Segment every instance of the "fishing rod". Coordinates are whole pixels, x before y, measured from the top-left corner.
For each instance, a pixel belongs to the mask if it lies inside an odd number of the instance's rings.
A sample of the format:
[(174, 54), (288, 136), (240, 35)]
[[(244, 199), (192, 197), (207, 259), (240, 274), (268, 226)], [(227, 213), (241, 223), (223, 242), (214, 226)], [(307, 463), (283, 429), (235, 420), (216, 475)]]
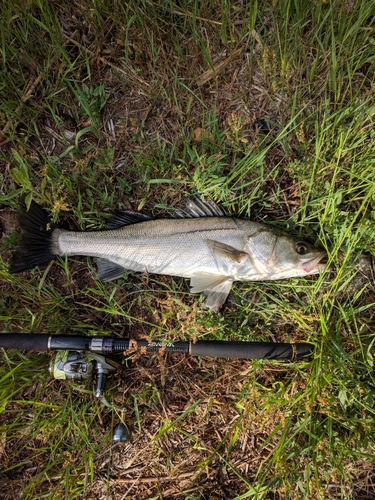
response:
[[(105, 397), (105, 386), (108, 376), (116, 372), (119, 365), (115, 358), (121, 355), (128, 356), (138, 353), (142, 354), (147, 352), (162, 353), (176, 353), (216, 358), (284, 360), (293, 362), (298, 361), (309, 361), (313, 360), (314, 345), (309, 343), (289, 343), (226, 341), (169, 342), (140, 339), (121, 339), (109, 337), (91, 337), (72, 335), (60, 335), (16, 333), (0, 333), (0, 348), (40, 351), (50, 351), (54, 352), (50, 365), (50, 373), (56, 379), (86, 382), (97, 381), (94, 393), (107, 407), (114, 409), (113, 405), (109, 404)], [(113, 441), (118, 442), (129, 441), (131, 432), (122, 417), (121, 422), (115, 426), (113, 433)], [(120, 410), (123, 415), (125, 410)]]

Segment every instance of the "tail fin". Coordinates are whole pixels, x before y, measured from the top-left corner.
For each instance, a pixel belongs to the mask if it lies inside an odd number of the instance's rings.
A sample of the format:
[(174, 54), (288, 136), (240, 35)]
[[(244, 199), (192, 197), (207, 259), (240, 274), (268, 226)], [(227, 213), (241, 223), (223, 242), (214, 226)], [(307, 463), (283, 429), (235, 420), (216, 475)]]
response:
[(48, 214), (41, 206), (33, 201), (28, 211), (23, 199), (20, 199), (17, 216), (22, 232), (19, 244), (13, 255), (9, 271), (11, 273), (17, 273), (32, 269), (37, 266), (46, 265), (57, 257), (51, 252), (52, 236), (53, 230), (58, 227), (52, 220)]

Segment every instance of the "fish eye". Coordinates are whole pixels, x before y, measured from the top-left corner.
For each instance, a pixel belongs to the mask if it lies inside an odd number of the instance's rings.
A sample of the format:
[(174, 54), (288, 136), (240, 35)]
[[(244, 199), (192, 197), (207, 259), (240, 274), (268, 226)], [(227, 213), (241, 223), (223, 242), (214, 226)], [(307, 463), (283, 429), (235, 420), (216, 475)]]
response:
[(301, 242), (298, 242), (295, 246), (296, 251), (299, 255), (303, 255), (307, 253), (308, 251), (308, 247), (305, 243)]

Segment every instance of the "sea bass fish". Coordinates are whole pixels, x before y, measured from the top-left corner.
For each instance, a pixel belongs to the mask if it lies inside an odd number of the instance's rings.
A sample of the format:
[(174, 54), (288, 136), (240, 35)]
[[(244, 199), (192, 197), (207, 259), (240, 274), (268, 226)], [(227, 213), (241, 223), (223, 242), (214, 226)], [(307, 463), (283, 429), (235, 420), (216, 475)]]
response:
[(320, 273), (326, 267), (321, 262), (326, 253), (307, 243), (294, 238), (283, 231), (270, 225), (232, 217), (212, 202), (206, 202), (197, 197), (189, 198), (185, 208), (179, 210), (170, 218), (155, 219), (138, 212), (126, 211), (117, 213), (103, 231), (84, 232), (67, 230), (58, 226), (41, 206), (32, 201), (29, 211), (21, 200), (18, 212), (18, 219), (22, 232), (19, 246), (14, 254), (10, 269), (11, 273), (21, 272), (49, 262), (59, 256), (90, 256), (98, 258), (99, 278), (105, 280), (118, 279), (127, 270), (190, 278), (191, 292), (196, 293), (202, 292), (207, 296), (206, 305), (216, 312), (225, 302), (234, 281), (252, 281), (277, 280)]

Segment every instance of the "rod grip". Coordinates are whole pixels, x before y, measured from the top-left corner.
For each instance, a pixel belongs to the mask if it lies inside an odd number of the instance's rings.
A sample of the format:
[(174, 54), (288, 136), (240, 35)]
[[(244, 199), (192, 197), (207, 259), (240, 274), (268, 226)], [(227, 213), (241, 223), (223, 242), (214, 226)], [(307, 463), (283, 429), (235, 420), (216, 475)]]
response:
[(257, 342), (238, 342), (234, 341), (230, 342), (224, 341), (198, 341), (194, 344), (191, 344), (191, 354), (194, 356), (203, 356), (223, 358), (252, 359), (275, 359), (298, 360), (311, 360), (313, 357), (314, 345), (307, 343), (297, 343), (293, 344), (287, 343)]
[(43, 334), (21, 333), (0, 333), (0, 348), (2, 347), (8, 349), (34, 350), (39, 351), (48, 351), (48, 342), (50, 335)]

